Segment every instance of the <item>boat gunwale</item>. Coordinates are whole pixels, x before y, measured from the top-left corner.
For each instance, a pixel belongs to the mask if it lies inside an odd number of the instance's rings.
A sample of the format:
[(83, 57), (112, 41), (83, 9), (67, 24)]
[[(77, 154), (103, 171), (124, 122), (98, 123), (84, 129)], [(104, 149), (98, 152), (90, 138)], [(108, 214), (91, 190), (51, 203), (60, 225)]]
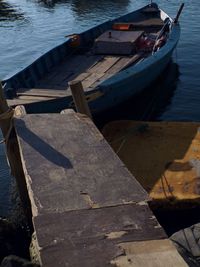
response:
[[(12, 86), (11, 86), (15, 79), (22, 75), (27, 71), (31, 71), (32, 68), (39, 62), (46, 58), (48, 54), (53, 53), (54, 50), (58, 50), (65, 46), (69, 45), (70, 39), (69, 37), (67, 40), (49, 50), (21, 70), (20, 71), (16, 71), (13, 75), (10, 75), (1, 81), (3, 85), (3, 87), (5, 91), (10, 90), (17, 90), (18, 86), (16, 88)], [(104, 27), (106, 27), (105, 31), (111, 25), (116, 22), (120, 21), (124, 19), (126, 21), (128, 17), (129, 16), (139, 13), (138, 14), (145, 8), (149, 6), (150, 5), (146, 5), (138, 9), (123, 15), (117, 18), (110, 20), (105, 21), (100, 24), (90, 28), (88, 30), (77, 33), (82, 37), (88, 33), (90, 33), (94, 32), (95, 29), (100, 29)], [(54, 64), (53, 67), (55, 67), (59, 64)], [(26, 86), (22, 86), (20, 87), (24, 87)], [(94, 37), (93, 40), (95, 39)], [(27, 89), (29, 88), (28, 86)]]
[[(160, 60), (161, 62), (164, 57), (169, 57), (173, 51), (179, 39), (180, 33), (180, 27), (179, 23), (174, 24), (166, 44), (158, 51), (153, 55), (146, 58), (141, 62), (137, 64), (130, 66), (123, 70), (115, 74), (110, 78), (109, 78), (90, 90), (90, 91), (86, 92), (86, 95), (89, 95), (95, 92), (101, 92), (103, 96), (98, 99), (104, 98), (105, 94), (109, 93), (111, 89), (116, 89), (128, 81), (130, 82), (130, 80), (147, 69), (152, 67), (153, 64), (157, 64)], [(115, 19), (104, 22), (101, 24), (91, 28), (81, 33), (80, 32), (80, 36), (84, 35), (83, 42), (87, 38), (87, 33), (89, 33), (93, 38), (96, 33), (96, 29), (100, 31), (101, 29), (105, 31), (114, 23), (123, 20), (128, 22), (129, 20), (128, 16), (138, 13), (142, 10), (149, 5), (148, 5), (141, 8), (119, 17)], [(29, 69), (34, 67), (34, 64), (37, 64), (41, 59), (46, 57), (47, 54), (52, 52), (52, 50), (61, 48), (61, 47), (69, 44), (70, 38), (68, 40), (50, 50), (37, 59), (24, 69), (17, 73), (9, 79), (7, 80), (12, 82), (16, 77)], [(16, 90), (21, 87), (14, 88), (4, 85), (4, 90), (11, 90), (12, 93), (18, 91)], [(173, 24), (173, 19), (169, 15), (159, 8), (160, 12), (166, 15), (166, 18), (169, 18), (172, 24)], [(45, 102), (54, 101), (55, 100), (49, 100)], [(71, 97), (65, 96), (68, 97), (70, 102)], [(90, 106), (94, 106), (92, 102)], [(52, 66), (56, 68), (56, 65)], [(31, 87), (27, 87), (28, 90)], [(92, 41), (95, 39), (94, 37)], [(161, 19), (161, 13), (160, 16)], [(94, 111), (95, 114), (95, 108)]]

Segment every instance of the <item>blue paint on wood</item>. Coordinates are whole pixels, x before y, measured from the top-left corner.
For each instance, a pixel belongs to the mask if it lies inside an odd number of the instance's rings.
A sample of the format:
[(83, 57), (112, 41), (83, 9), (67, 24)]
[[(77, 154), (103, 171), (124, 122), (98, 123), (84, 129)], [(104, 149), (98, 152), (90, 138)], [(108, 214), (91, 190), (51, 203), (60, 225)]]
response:
[[(180, 27), (178, 24), (172, 26), (169, 39), (163, 47), (152, 56), (148, 57), (142, 61), (114, 75), (100, 84), (99, 86), (89, 92), (95, 92), (96, 88), (105, 94), (101, 97), (96, 99), (90, 103), (90, 107), (94, 113), (99, 112), (118, 104), (132, 96), (140, 92), (156, 78), (164, 69), (168, 63), (172, 54), (172, 53), (176, 46), (180, 36)], [(39, 58), (29, 66), (9, 79), (3, 81), (5, 84), (5, 92), (8, 98), (12, 95), (12, 89), (14, 96), (16, 90), (21, 87), (31, 88), (47, 73), (51, 71), (51, 69), (57, 66), (65, 59), (67, 55), (73, 54), (73, 52), (78, 49), (70, 46), (70, 38), (66, 42), (56, 47)], [(114, 20), (105, 22), (100, 25), (95, 27), (80, 34), (80, 49), (91, 45), (95, 39), (104, 31), (110, 29), (115, 22), (133, 22), (138, 20), (138, 18), (145, 15), (141, 15), (141, 11), (144, 7), (143, 8), (123, 16)], [(61, 98), (59, 105), (63, 106), (62, 100)], [(172, 22), (171, 18), (168, 19)], [(66, 104), (64, 108), (67, 108)], [(43, 111), (47, 113), (47, 110)]]

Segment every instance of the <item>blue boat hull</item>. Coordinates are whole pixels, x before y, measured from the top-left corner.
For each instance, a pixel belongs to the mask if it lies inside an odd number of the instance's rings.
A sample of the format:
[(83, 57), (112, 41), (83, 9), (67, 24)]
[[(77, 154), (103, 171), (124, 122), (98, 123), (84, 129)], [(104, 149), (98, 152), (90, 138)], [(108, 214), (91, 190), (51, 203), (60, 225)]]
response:
[[(91, 98), (88, 102), (91, 109), (92, 113), (99, 113), (115, 106), (139, 93), (155, 80), (163, 71), (169, 62), (173, 52), (178, 42), (180, 35), (180, 28), (179, 23), (173, 25), (167, 43), (159, 50), (155, 53), (132, 66), (124, 70), (117, 73), (97, 86), (96, 88), (86, 93), (86, 96), (90, 96), (97, 93), (98, 97)], [(73, 53), (74, 48), (70, 46), (70, 39), (64, 43), (48, 52), (22, 71), (3, 81), (5, 93), (7, 98), (11, 98), (15, 95), (18, 88), (34, 88), (34, 87), (39, 79), (57, 65), (61, 64), (63, 58)], [(51, 100), (25, 104), (26, 109), (28, 113), (45, 112), (59, 112), (63, 109), (73, 107), (72, 96), (68, 96)], [(91, 40), (93, 40), (103, 32), (111, 27), (114, 22), (122, 21), (127, 22), (138, 16), (138, 10), (115, 20), (106, 22), (100, 25), (80, 34), (81, 42), (85, 47), (90, 44)], [(168, 17), (162, 10), (162, 12)]]

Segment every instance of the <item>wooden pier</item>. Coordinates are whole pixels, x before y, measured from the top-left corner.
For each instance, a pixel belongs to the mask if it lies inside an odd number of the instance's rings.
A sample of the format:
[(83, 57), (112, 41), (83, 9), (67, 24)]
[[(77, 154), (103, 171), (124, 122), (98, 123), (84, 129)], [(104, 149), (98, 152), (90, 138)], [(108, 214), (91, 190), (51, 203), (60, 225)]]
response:
[(187, 265), (169, 240), (148, 206), (149, 197), (147, 193), (130, 173), (102, 136), (90, 119), (68, 109), (61, 114), (25, 115), (14, 119), (14, 123), (28, 195), (30, 200), (33, 226), (34, 231), (31, 246), (32, 260), (44, 267), (62, 267), (67, 266), (78, 267), (91, 266), (100, 267), (111, 266), (122, 267), (135, 266), (142, 267), (171, 266), (182, 267)]

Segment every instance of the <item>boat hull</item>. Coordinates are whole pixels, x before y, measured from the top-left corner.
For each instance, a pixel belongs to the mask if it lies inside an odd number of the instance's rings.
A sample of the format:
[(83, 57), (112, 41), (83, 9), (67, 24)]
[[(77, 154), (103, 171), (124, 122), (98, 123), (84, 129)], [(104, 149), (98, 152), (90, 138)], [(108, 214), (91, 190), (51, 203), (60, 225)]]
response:
[[(114, 107), (134, 96), (144, 91), (164, 70), (170, 61), (172, 52), (171, 53), (162, 58), (162, 59), (153, 66), (150, 66), (139, 73), (133, 75), (127, 79), (123, 80), (119, 83), (116, 83), (111, 86), (107, 86), (99, 90), (103, 90), (102, 96), (93, 101), (89, 101), (89, 106), (93, 114), (98, 114), (106, 110)], [(42, 101), (24, 105), (28, 113), (43, 113), (60, 112), (64, 109), (69, 108), (74, 108), (73, 101), (72, 97), (67, 97), (59, 98), (47, 101)]]
[[(162, 73), (169, 62), (173, 52), (178, 42), (180, 35), (180, 28), (179, 23), (173, 24), (171, 18), (161, 10), (163, 22), (167, 17), (171, 22), (172, 28), (166, 44), (158, 51), (152, 55), (121, 71), (101, 83), (95, 88), (87, 92), (86, 95), (90, 109), (93, 114), (99, 113), (115, 106), (141, 92), (157, 78)], [(7, 98), (15, 96), (18, 88), (35, 88), (38, 79), (51, 70), (52, 66), (59, 65), (62, 58), (73, 53), (73, 48), (69, 46), (69, 41), (68, 41), (48, 52), (25, 69), (4, 81), (4, 87)], [(59, 112), (64, 109), (69, 108), (74, 108), (72, 96), (66, 96), (43, 101), (39, 101), (31, 103), (23, 103), (28, 113), (47, 112)], [(115, 20), (106, 22), (87, 31), (79, 35), (83, 44), (86, 45), (97, 37), (102, 32), (110, 28), (113, 23), (119, 21), (131, 21), (134, 17), (138, 16), (138, 10)]]

